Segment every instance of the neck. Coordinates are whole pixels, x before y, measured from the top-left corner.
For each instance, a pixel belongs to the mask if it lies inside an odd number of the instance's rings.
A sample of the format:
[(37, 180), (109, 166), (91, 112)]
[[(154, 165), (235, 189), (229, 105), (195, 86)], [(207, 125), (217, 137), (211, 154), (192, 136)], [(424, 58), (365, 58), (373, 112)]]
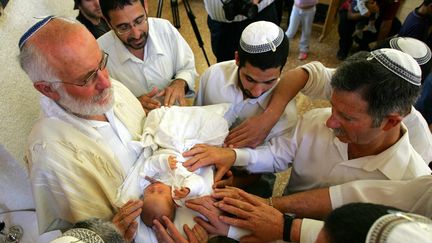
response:
[(130, 53), (134, 55), (136, 57), (141, 60), (144, 60), (144, 47), (141, 49), (134, 49), (127, 46), (126, 46)]
[(100, 18), (95, 17), (91, 17), (87, 15), (87, 14), (82, 11), (81, 10), (81, 14), (87, 19), (94, 25), (98, 25), (100, 22)]
[(428, 13), (428, 11), (427, 6), (422, 5), (417, 9), (417, 13), (422, 16), (426, 16)]
[(383, 133), (383, 135), (375, 139), (371, 143), (367, 144), (356, 144), (352, 143), (348, 144), (348, 155), (349, 159), (354, 159), (367, 156), (379, 154), (387, 149), (396, 143), (400, 138), (404, 134), (402, 134), (400, 125), (398, 125)]

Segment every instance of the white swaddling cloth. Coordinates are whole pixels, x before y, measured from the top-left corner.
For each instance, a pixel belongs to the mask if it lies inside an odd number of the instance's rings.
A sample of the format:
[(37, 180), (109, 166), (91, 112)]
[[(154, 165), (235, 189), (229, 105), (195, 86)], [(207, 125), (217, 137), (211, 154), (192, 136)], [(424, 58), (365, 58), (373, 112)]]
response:
[[(181, 164), (188, 159), (183, 157), (182, 153), (188, 150), (197, 144), (206, 144), (218, 146), (222, 145), (229, 131), (228, 123), (224, 116), (230, 108), (230, 104), (220, 104), (216, 105), (195, 107), (163, 107), (151, 111), (146, 119), (142, 141), (144, 147), (143, 152), (130, 170), (122, 186), (118, 188), (116, 204), (119, 207), (125, 204), (129, 199), (137, 199), (143, 194), (143, 189), (149, 185), (148, 181), (143, 178), (147, 175), (173, 187), (171, 188), (178, 188), (184, 186), (186, 181), (194, 181), (186, 184), (191, 191), (186, 199), (207, 195), (212, 192), (213, 178), (213, 166), (205, 167), (194, 172), (190, 172)], [(194, 224), (193, 218), (197, 213), (185, 207), (181, 207), (177, 209), (176, 217), (174, 222), (181, 232), (183, 224), (187, 223), (191, 228)], [(177, 169), (171, 170), (168, 166), (167, 159), (169, 155), (174, 155), (179, 163), (177, 163)], [(175, 202), (181, 206), (184, 200)]]

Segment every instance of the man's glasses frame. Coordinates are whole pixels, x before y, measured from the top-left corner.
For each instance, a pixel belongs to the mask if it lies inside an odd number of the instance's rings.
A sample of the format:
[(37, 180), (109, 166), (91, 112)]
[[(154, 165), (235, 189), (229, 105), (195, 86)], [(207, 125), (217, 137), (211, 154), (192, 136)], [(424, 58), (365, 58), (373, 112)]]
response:
[(99, 64), (98, 68), (88, 75), (88, 77), (79, 83), (66, 82), (60, 81), (56, 81), (50, 83), (60, 83), (78, 86), (82, 87), (87, 86), (95, 81), (97, 77), (97, 72), (105, 69), (108, 61), (109, 54), (103, 51), (102, 52), (103, 55), (101, 61)]
[(128, 24), (121, 24), (120, 27), (114, 27), (114, 31), (115, 30), (117, 34), (122, 35), (129, 34), (132, 30), (132, 28), (135, 28), (140, 27), (147, 23), (148, 21), (148, 16), (146, 11), (144, 7), (144, 15), (137, 18), (133, 21), (132, 25)]

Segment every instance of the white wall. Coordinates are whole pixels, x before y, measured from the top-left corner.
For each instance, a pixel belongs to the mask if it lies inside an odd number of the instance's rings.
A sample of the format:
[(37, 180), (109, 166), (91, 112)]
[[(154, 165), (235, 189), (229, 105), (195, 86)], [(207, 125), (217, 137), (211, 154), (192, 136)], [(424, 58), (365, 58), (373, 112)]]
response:
[(24, 156), (26, 140), (32, 125), (39, 115), (39, 108), (38, 99), (39, 95), (33, 87), (31, 82), (21, 69), (17, 60), (17, 56), (19, 52), (18, 45), (18, 40), (28, 27), (37, 21), (34, 16), (52, 15), (76, 16), (77, 12), (73, 10), (73, 0), (38, 0), (34, 1), (24, 0), (10, 0), (5, 9), (5, 15), (0, 17), (0, 125), (0, 143), (14, 156), (17, 161), (22, 162)]

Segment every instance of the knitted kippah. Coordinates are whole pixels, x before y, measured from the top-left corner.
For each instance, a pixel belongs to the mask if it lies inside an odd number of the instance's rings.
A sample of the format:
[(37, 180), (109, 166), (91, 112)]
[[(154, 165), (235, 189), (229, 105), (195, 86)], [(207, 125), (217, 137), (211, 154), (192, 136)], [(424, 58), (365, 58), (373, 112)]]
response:
[(410, 83), (417, 86), (421, 86), (421, 70), (419, 65), (414, 58), (407, 54), (401, 51), (394, 49), (386, 48), (382, 48), (384, 49), (379, 49), (371, 52), (368, 60), (376, 59), (380, 63), (389, 70)]
[(45, 17), (41, 20), (36, 23), (27, 30), (22, 36), (19, 41), (19, 48), (21, 49), (22, 47), (30, 37), (34, 34), (44, 26), (51, 20), (56, 17), (54, 15), (50, 15), (50, 16)]
[(383, 216), (376, 220), (368, 232), (366, 239), (366, 243), (392, 243), (405, 242), (428, 243), (432, 242), (432, 220), (420, 215), (413, 214), (409, 213), (395, 212)]
[(392, 38), (389, 43), (391, 47), (391, 48), (396, 49), (408, 54), (414, 58), (418, 63), (420, 65), (422, 65), (428, 62), (431, 58), (431, 50), (426, 44), (419, 40), (414, 38), (408, 37), (395, 37), (397, 38)]
[(271, 51), (275, 52), (277, 47), (282, 43), (284, 36), (282, 29), (273, 23), (266, 21), (258, 21), (248, 25), (242, 33), (240, 41), (240, 47), (246, 52), (253, 54), (262, 53)]
[[(85, 228), (73, 228), (69, 230), (62, 234), (63, 235), (52, 242), (58, 243), (69, 242), (73, 242), (94, 243), (105, 243), (103, 239), (97, 234), (93, 231)], [(74, 239), (74, 242), (69, 240)]]

